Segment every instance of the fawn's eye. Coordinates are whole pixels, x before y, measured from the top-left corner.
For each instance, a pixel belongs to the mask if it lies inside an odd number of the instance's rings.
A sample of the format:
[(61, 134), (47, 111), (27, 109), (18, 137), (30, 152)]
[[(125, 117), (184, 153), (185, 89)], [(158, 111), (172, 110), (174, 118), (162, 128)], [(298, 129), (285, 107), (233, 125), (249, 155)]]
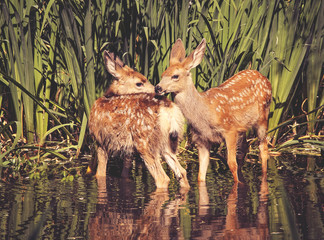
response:
[(142, 87), (143, 85), (143, 83), (141, 82), (139, 82), (137, 83), (136, 84), (137, 87)]
[(172, 75), (171, 78), (173, 80), (178, 80), (179, 76), (180, 75)]

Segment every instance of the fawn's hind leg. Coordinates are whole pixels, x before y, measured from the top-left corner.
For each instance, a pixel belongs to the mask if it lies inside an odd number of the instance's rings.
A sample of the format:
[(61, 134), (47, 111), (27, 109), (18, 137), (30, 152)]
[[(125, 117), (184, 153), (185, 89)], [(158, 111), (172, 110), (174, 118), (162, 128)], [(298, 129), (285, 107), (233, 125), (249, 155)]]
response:
[(234, 131), (226, 133), (225, 138), (226, 145), (227, 149), (227, 161), (229, 168), (232, 173), (234, 180), (235, 183), (239, 182), (238, 173), (238, 169), (236, 157), (237, 147), (238, 133)]
[(167, 189), (170, 181), (169, 177), (168, 177), (163, 168), (160, 160), (158, 156), (154, 157), (151, 156), (151, 154), (146, 154), (148, 153), (144, 154), (141, 154), (142, 159), (143, 159), (145, 164), (153, 178), (154, 178), (155, 182), (157, 188), (162, 188)]
[(163, 157), (169, 166), (173, 171), (174, 172), (176, 177), (179, 181), (180, 182), (180, 186), (184, 188), (190, 188), (187, 177), (187, 173), (185, 169), (182, 167), (177, 158), (176, 154), (169, 152), (165, 152), (164, 154), (163, 152)]

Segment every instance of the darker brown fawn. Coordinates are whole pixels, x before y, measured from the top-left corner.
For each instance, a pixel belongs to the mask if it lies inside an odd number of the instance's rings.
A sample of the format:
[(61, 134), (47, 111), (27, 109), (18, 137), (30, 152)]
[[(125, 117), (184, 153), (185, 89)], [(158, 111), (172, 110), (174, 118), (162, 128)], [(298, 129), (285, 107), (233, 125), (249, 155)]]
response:
[(145, 164), (155, 181), (157, 188), (167, 188), (170, 180), (164, 171), (161, 164), (160, 157), (161, 155), (173, 171), (180, 182), (180, 187), (189, 188), (186, 171), (180, 164), (176, 156), (178, 141), (181, 137), (183, 133), (184, 118), (179, 108), (172, 102), (166, 98), (156, 97), (154, 93), (139, 93), (142, 92), (153, 92), (154, 88), (143, 75), (124, 65), (120, 59), (116, 58), (111, 54), (105, 51), (104, 55), (106, 68), (116, 79), (106, 93), (107, 95), (96, 100), (92, 107), (89, 120), (89, 131), (98, 144), (97, 155), (98, 161), (97, 172), (96, 174), (97, 178), (106, 176), (106, 170), (108, 158), (117, 154), (125, 159), (129, 159), (138, 154), (143, 160)]
[(225, 139), (227, 147), (227, 161), (235, 182), (239, 182), (238, 175), (238, 169), (236, 159), (238, 138), (250, 128), (255, 128), (260, 142), (259, 146), (262, 164), (262, 168), (263, 176), (266, 177), (267, 169), (268, 149), (266, 137), (267, 135), (267, 123), (269, 110), (269, 106), (271, 101), (271, 85), (267, 78), (261, 75), (258, 71), (250, 70), (241, 71), (229, 79), (219, 86), (200, 93), (196, 89), (192, 81), (190, 70), (200, 64), (203, 58), (206, 46), (206, 42), (204, 38), (197, 48), (186, 58), (185, 51), (182, 41), (178, 38), (171, 51), (170, 66), (163, 72), (161, 82), (154, 88), (157, 93), (162, 94), (171, 92), (175, 96), (174, 101), (179, 107), (191, 126), (192, 135), (198, 149), (199, 163), (199, 168), (198, 181), (204, 182), (206, 179), (206, 173), (209, 162), (209, 153), (211, 144)]

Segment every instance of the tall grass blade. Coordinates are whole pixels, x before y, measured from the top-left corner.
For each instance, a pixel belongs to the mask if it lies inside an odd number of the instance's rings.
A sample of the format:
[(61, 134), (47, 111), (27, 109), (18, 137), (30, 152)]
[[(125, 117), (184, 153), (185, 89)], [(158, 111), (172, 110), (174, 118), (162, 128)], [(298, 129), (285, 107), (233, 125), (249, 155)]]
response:
[(85, 84), (86, 96), (88, 100), (88, 104), (86, 105), (85, 106), (85, 110), (87, 114), (88, 117), (90, 113), (90, 108), (95, 100), (95, 76), (94, 72), (95, 66), (95, 62), (94, 64), (95, 57), (93, 49), (93, 40), (92, 21), (91, 4), (91, 0), (87, 1), (87, 7), (84, 25), (85, 43), (86, 61)]
[[(324, 105), (324, 89), (322, 89), (322, 93), (320, 93), (320, 81), (323, 80), (324, 52), (323, 36), (324, 22), (324, 3), (321, 1), (319, 10), (316, 22), (314, 26), (314, 31), (315, 33), (312, 42), (310, 46), (310, 51), (308, 59), (308, 64), (306, 70), (307, 91), (307, 95), (308, 111), (312, 111), (318, 106)], [(321, 112), (316, 112), (318, 113), (313, 113), (309, 115), (309, 119), (308, 132), (313, 134), (315, 130), (315, 125), (312, 120), (317, 118)]]
[[(29, 97), (45, 111), (47, 112), (50, 117), (54, 120), (56, 124), (61, 125), (63, 125), (62, 124), (52, 113), (48, 108), (32, 94), (25, 88), (19, 83), (17, 81), (1, 72), (0, 73), (1, 75), (2, 73), (2, 77), (14, 84), (16, 86)], [(72, 139), (74, 139), (73, 135), (64, 127), (62, 127), (65, 133)]]

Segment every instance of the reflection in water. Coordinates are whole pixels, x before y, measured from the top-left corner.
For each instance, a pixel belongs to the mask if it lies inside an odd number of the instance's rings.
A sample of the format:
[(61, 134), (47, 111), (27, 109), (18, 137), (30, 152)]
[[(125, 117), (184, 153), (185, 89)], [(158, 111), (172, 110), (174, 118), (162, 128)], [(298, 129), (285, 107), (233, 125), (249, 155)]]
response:
[[(112, 207), (109, 201), (109, 188), (106, 187), (106, 178), (101, 178), (98, 182), (98, 199), (97, 210), (94, 216), (90, 219), (89, 228), (90, 239), (170, 239), (170, 235), (177, 235), (177, 239), (183, 239), (182, 234), (179, 228), (180, 221), (178, 216), (179, 208), (184, 202), (184, 198), (180, 196), (171, 201), (169, 198), (169, 193), (166, 191), (156, 191), (150, 194), (150, 199), (143, 209), (139, 209), (125, 205), (116, 207)], [(131, 183), (121, 184), (123, 193), (128, 192), (123, 196), (128, 199), (132, 198), (132, 194)], [(124, 182), (128, 180), (120, 180)]]
[[(306, 204), (306, 209), (305, 209), (307, 221), (306, 220), (304, 225), (303, 223), (303, 228), (305, 229), (307, 233), (306, 238), (309, 239), (319, 239), (324, 238), (323, 234), (323, 230), (324, 226), (320, 224), (311, 224), (315, 222), (317, 223), (321, 223), (321, 213), (315, 210), (318, 208), (315, 206), (320, 206), (321, 203), (323, 208), (323, 203), (319, 197), (317, 193), (318, 191), (316, 180), (312, 175), (308, 175), (306, 178), (308, 184), (307, 185), (305, 189), (308, 194), (309, 198)], [(312, 156), (308, 156), (307, 159), (307, 171), (310, 172), (314, 171), (316, 167), (316, 159)]]
[[(204, 239), (208, 238), (217, 239), (270, 239), (268, 224), (268, 210), (267, 206), (268, 200), (268, 184), (265, 178), (263, 178), (261, 184), (259, 195), (259, 206), (257, 212), (257, 218), (255, 222), (247, 222), (244, 218), (241, 220), (240, 212), (249, 206), (245, 206), (245, 199), (249, 197), (246, 185), (234, 184), (230, 193), (228, 196), (226, 205), (227, 211), (224, 224), (224, 219), (221, 215), (219, 219), (211, 221), (203, 226), (200, 225), (200, 235), (197, 239)], [(209, 199), (206, 185), (202, 183), (198, 184), (199, 192), (199, 218), (209, 214)]]
[[(267, 208), (267, 203), (268, 199), (267, 195), (268, 191), (268, 184), (264, 178), (262, 178), (259, 200), (259, 205), (257, 215), (256, 224), (251, 224), (251, 226), (245, 226), (245, 222), (240, 222), (238, 212), (239, 209), (245, 209), (244, 202), (239, 200), (246, 198), (247, 194), (246, 189), (241, 189), (236, 184), (234, 185), (231, 193), (228, 198), (227, 202), (228, 210), (226, 218), (226, 223), (224, 233), (225, 238), (230, 239), (239, 237), (241, 239), (269, 239), (268, 221)], [(239, 190), (242, 190), (242, 196), (237, 197), (240, 193)]]
[[(196, 219), (192, 219), (193, 226), (189, 226), (181, 222), (180, 210), (184, 204), (185, 206), (188, 192), (171, 200), (168, 192), (160, 192), (156, 191), (150, 194), (150, 199), (143, 209), (139, 209), (123, 204), (113, 207), (109, 201), (109, 187), (106, 186), (106, 179), (101, 179), (98, 183), (98, 201), (96, 213), (91, 219), (89, 225), (89, 231), (90, 239), (185, 239), (184, 232), (192, 227), (194, 232), (200, 233), (190, 237), (193, 239), (217, 239), (221, 238), (226, 239), (269, 239), (268, 216), (267, 201), (268, 203), (268, 184), (266, 180), (262, 179), (259, 195), (259, 205), (257, 211), (256, 220), (247, 222), (245, 217), (240, 216), (240, 212), (247, 208), (245, 199), (249, 197), (247, 187), (242, 185), (234, 184), (233, 188), (228, 196), (226, 206), (227, 211), (226, 216), (221, 215), (210, 221), (207, 219), (211, 217), (209, 198), (206, 184), (202, 183), (198, 183), (199, 196), (198, 213)], [(126, 198), (130, 199), (132, 195), (132, 191), (130, 182), (127, 183), (121, 183), (120, 188)], [(199, 225), (193, 224), (199, 221)]]
[(191, 163), (187, 165), (189, 180), (191, 184), (191, 188), (188, 193), (179, 194), (177, 181), (171, 182), (169, 192), (154, 192), (154, 181), (146, 171), (139, 167), (134, 171), (132, 180), (128, 180), (112, 177), (108, 174), (108, 180), (100, 178), (99, 185), (96, 180), (80, 177), (69, 183), (64, 183), (59, 180), (25, 181), (12, 184), (0, 181), (0, 239), (150, 239), (253, 239), (265, 239), (269, 238), (282, 239), (323, 239), (324, 233), (324, 219), (323, 214), (324, 204), (324, 180), (322, 159), (309, 157), (305, 158), (285, 158), (281, 157), (269, 160), (268, 181), (259, 180), (260, 174), (255, 174), (254, 164), (246, 162), (242, 171), (246, 180), (246, 187), (232, 185), (231, 174), (228, 170), (222, 173), (209, 171), (206, 184), (197, 184), (198, 163)]

